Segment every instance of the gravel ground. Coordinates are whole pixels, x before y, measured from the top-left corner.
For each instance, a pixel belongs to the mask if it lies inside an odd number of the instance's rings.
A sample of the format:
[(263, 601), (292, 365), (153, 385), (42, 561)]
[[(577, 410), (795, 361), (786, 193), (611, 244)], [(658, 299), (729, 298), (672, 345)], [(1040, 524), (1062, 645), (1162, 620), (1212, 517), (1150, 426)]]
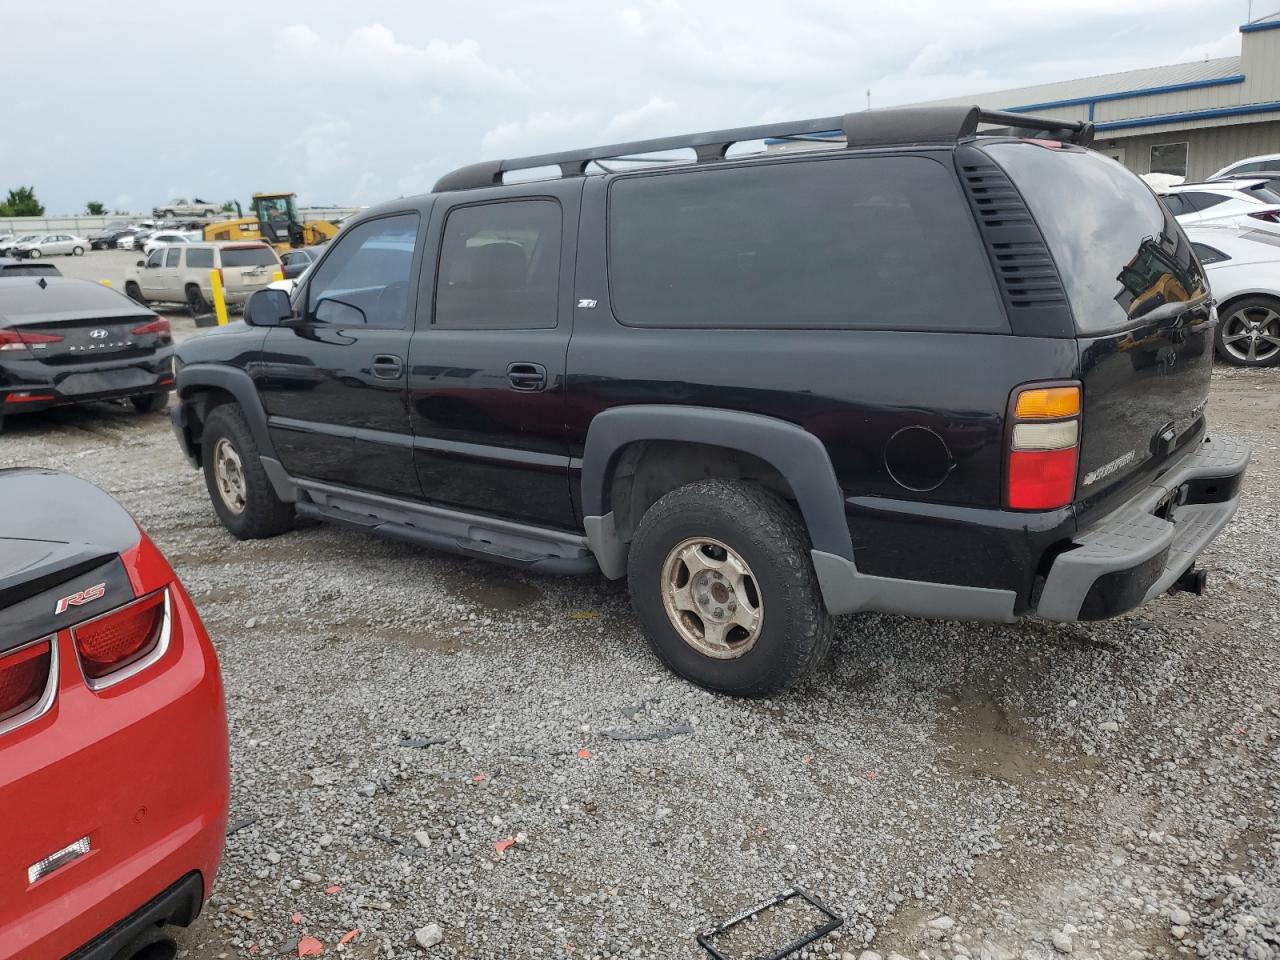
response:
[[(1222, 957), (1280, 957), (1280, 539), (1280, 371), (1218, 370), (1210, 410), (1215, 431), (1249, 439), (1255, 455), (1240, 514), (1204, 559), (1212, 573), (1207, 597), (1169, 596), (1126, 618), (1085, 626), (985, 626), (878, 616), (842, 619), (832, 661), (813, 684), (772, 701), (742, 702), (705, 693), (664, 672), (639, 635), (622, 588), (595, 578), (543, 579), (314, 524), (275, 540), (238, 544), (216, 523), (200, 476), (186, 465), (163, 417), (106, 405), (13, 419), (0, 441), (0, 465), (56, 466), (98, 482), (131, 509), (169, 556), (195, 599), (222, 657), (234, 764), (231, 828), (215, 898), (181, 943), (191, 959), (299, 954), (300, 937), (350, 957), (701, 957), (696, 931), (800, 883), (848, 919), (813, 955), (862, 958)], [(734, 957), (776, 946), (815, 917), (786, 909), (733, 939)], [(101, 271), (110, 255), (90, 255), (75, 266)]]

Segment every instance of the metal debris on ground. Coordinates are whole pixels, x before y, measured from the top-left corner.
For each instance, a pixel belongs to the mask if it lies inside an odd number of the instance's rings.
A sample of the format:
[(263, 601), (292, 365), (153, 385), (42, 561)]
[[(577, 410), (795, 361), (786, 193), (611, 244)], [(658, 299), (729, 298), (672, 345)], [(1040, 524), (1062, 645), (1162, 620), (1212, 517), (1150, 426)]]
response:
[(719, 951), (711, 941), (727, 933), (733, 928), (760, 915), (769, 910), (777, 908), (794, 899), (802, 900), (823, 916), (824, 920), (819, 927), (771, 953), (755, 955), (753, 960), (782, 960), (809, 945), (819, 940), (843, 925), (844, 919), (811, 894), (798, 887), (792, 887), (765, 902), (758, 904), (707, 930), (697, 936), (697, 943), (702, 947), (716, 960), (731, 960), (728, 956)]

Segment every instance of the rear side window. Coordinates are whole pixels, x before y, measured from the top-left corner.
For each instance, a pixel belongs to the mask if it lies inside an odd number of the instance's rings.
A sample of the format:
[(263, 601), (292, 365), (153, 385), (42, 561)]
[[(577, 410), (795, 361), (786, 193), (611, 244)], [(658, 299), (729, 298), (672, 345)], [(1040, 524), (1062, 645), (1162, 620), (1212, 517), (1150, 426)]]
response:
[(273, 265), (278, 263), (277, 257), (272, 249), (264, 246), (258, 247), (221, 248), (222, 267), (226, 268), (237, 267), (251, 267)]
[(182, 252), (181, 248), (175, 246), (167, 249), (166, 252), (165, 267), (177, 267), (180, 262)]
[(925, 157), (861, 157), (755, 164), (738, 168), (622, 178), (611, 185), (608, 248), (611, 297), (615, 314), (623, 324), (662, 327), (848, 328), (994, 331), (1008, 329), (974, 221), (951, 170)]
[(1163, 304), (1196, 300), (1207, 292), (1203, 273), (1187, 239), (1171, 213), (1136, 175), (1109, 159), (1089, 150), (1052, 150), (1032, 143), (993, 143), (984, 149), (1006, 170), (1023, 195), (1049, 246), (1069, 296), (1078, 332), (1092, 334), (1123, 328)]
[(202, 268), (209, 269), (213, 267), (213, 250), (209, 248), (194, 248), (186, 250), (186, 266), (189, 268)]
[(1226, 254), (1219, 250), (1205, 244), (1193, 243), (1193, 248), (1203, 265), (1225, 261), (1230, 259)]
[(561, 244), (561, 208), (557, 202), (543, 198), (458, 207), (448, 213), (441, 248), (434, 323), (439, 328), (495, 329), (535, 329), (556, 327)]

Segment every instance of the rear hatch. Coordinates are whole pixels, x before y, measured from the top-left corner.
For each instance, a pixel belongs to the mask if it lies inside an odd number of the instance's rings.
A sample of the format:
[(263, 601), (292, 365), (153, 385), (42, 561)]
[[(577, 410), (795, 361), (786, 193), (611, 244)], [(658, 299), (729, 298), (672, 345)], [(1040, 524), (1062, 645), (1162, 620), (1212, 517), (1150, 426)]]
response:
[(224, 286), (229, 293), (250, 293), (265, 287), (275, 279), (275, 275), (281, 271), (280, 261), (274, 250), (262, 244), (224, 245), (220, 251)]
[(155, 314), (114, 291), (91, 282), (55, 277), (0, 279), (0, 355), (0, 359), (29, 356), (51, 365), (71, 365), (148, 355), (171, 341), (168, 324), (158, 323)]
[(1076, 497), (1082, 523), (1095, 511), (1110, 506), (1168, 468), (1202, 435), (1213, 353), (1213, 313), (1205, 274), (1182, 229), (1139, 177), (1103, 155), (1077, 147), (1054, 148), (1031, 142), (989, 144), (987, 151), (1007, 171), (1023, 195), (1047, 241), (1071, 303), (1079, 347), (1079, 376), (1083, 386), (1083, 409)]

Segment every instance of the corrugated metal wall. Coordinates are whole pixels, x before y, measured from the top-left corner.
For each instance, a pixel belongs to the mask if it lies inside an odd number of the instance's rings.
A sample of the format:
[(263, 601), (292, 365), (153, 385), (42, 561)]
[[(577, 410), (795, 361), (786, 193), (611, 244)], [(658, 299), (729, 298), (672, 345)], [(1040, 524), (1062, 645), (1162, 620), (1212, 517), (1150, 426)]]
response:
[(1261, 154), (1280, 153), (1280, 119), (1266, 122), (1237, 123), (1232, 125), (1188, 130), (1170, 130), (1162, 133), (1111, 140), (1101, 135), (1094, 144), (1096, 148), (1106, 152), (1123, 148), (1125, 165), (1139, 174), (1150, 172), (1150, 150), (1152, 145), (1185, 141), (1188, 145), (1188, 181), (1204, 179), (1234, 161)]

